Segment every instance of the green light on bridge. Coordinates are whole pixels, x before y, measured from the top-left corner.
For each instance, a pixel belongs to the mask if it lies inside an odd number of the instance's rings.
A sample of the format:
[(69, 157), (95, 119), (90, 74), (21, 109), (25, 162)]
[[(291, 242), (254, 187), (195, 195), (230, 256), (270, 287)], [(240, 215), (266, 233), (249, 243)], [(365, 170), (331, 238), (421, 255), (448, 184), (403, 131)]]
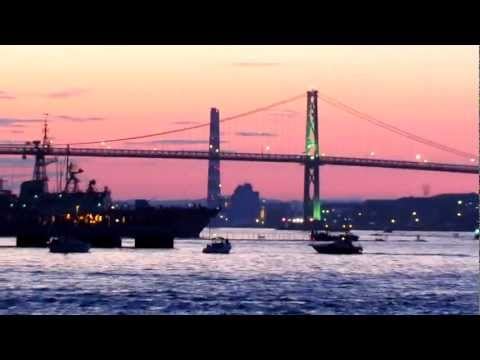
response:
[(321, 206), (320, 201), (316, 200), (314, 200), (313, 207), (313, 217), (314, 221), (320, 221), (321, 219)]

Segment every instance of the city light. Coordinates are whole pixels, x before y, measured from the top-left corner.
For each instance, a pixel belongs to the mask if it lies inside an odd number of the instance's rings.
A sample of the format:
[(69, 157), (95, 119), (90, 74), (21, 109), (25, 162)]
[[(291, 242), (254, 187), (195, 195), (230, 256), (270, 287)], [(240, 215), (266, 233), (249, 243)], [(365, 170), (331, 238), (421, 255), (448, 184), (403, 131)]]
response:
[(457, 215), (459, 217), (463, 216), (462, 215), (462, 213), (458, 212)]
[(477, 160), (474, 158), (470, 158), (470, 162), (474, 162)]
[(362, 213), (360, 212), (358, 212), (358, 216), (362, 216)]
[(393, 225), (396, 221), (395, 219), (391, 219), (390, 221)]
[(463, 203), (462, 200), (458, 200), (457, 203), (459, 205), (461, 205)]
[(414, 210), (412, 213), (412, 216), (416, 216), (417, 214), (416, 210), (415, 212)]
[(416, 154), (415, 158), (417, 159), (415, 160), (420, 160), (421, 159), (421, 155), (420, 154)]
[(419, 222), (420, 221), (419, 218), (415, 218), (415, 222)]
[(375, 152), (371, 151), (370, 154), (370, 156), (375, 156)]
[(268, 151), (270, 150), (270, 146), (266, 146), (265, 150), (266, 148), (266, 151)]

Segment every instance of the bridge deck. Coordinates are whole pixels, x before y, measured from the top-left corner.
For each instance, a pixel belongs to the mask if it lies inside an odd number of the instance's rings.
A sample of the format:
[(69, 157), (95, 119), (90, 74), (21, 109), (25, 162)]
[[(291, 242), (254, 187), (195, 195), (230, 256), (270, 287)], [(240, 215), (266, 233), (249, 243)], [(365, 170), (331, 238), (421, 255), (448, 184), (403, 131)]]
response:
[[(324, 156), (311, 160), (305, 155), (250, 153), (228, 152), (219, 152), (215, 157), (221, 160), (232, 161), (264, 162), (285, 163), (293, 163), (304, 164), (310, 161), (316, 162), (320, 165), (355, 166), (418, 170), (427, 171), (435, 171), (477, 174), (479, 173), (479, 165), (473, 165), (406, 161), (382, 159)], [(131, 158), (154, 158), (208, 160), (211, 156), (208, 151), (184, 151), (117, 149), (74, 148), (52, 147), (45, 149), (39, 149), (32, 146), (4, 145), (0, 145), (0, 155), (34, 155), (39, 151), (44, 151), (46, 155), (55, 156), (106, 157)]]

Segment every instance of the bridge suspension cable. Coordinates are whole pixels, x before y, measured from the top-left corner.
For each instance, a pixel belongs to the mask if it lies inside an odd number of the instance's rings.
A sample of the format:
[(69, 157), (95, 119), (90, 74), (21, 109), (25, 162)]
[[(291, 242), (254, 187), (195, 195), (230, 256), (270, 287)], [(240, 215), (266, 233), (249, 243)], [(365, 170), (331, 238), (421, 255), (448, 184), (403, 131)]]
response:
[[(99, 140), (84, 142), (80, 142), (65, 144), (56, 144), (60, 146), (75, 145), (90, 145), (95, 144), (117, 142), (124, 141), (141, 139), (160, 136), (183, 132), (191, 130), (210, 126), (210, 122), (203, 123), (187, 127), (180, 128), (154, 133), (142, 135), (128, 137), (103, 140)], [(275, 107), (292, 102), (305, 97), (304, 93), (261, 107), (256, 108), (252, 110), (231, 116), (220, 119), (221, 123), (234, 120), (268, 110)]]
[(406, 131), (387, 123), (377, 119), (372, 116), (362, 112), (333, 98), (326, 95), (318, 93), (319, 98), (329, 104), (344, 111), (384, 129), (392, 132), (409, 139), (437, 149), (451, 153), (464, 158), (476, 158), (476, 155), (459, 150), (414, 134)]

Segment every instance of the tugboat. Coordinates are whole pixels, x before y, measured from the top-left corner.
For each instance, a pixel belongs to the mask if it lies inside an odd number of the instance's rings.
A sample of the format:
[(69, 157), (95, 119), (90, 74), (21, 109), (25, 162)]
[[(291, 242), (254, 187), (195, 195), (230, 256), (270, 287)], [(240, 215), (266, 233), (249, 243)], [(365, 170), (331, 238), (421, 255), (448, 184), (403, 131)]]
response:
[(202, 251), (204, 253), (228, 254), (230, 253), (231, 247), (229, 240), (222, 237), (215, 237), (217, 238), (213, 238), (211, 243), (206, 246)]
[(362, 246), (357, 246), (353, 245), (351, 241), (344, 236), (341, 237), (332, 242), (327, 244), (310, 244), (318, 253), (325, 254), (342, 254), (346, 255), (353, 254), (362, 254), (363, 250)]
[(49, 244), (49, 248), (51, 253), (88, 253), (90, 249), (90, 244), (74, 238), (67, 236), (61, 236), (57, 237), (53, 237)]

